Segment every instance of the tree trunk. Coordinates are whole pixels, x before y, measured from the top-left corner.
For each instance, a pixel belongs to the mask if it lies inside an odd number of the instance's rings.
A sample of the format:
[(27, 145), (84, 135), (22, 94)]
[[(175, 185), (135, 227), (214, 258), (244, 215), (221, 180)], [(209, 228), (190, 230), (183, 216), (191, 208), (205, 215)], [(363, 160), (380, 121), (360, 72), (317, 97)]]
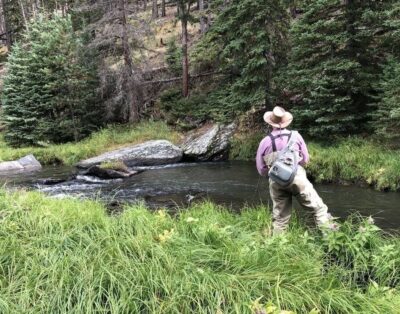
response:
[(11, 31), (8, 26), (8, 24), (6, 10), (5, 0), (0, 0), (0, 4), (2, 9), (3, 27), (3, 32), (4, 30), (6, 40), (6, 44), (8, 52), (12, 51), (11, 50), (12, 42), (12, 38)]
[(206, 29), (206, 22), (204, 14), (204, 0), (199, 0), (198, 3), (199, 3), (200, 19), (200, 31), (201, 33), (205, 33)]
[(4, 20), (4, 12), (3, 8), (2, 1), (0, 0), (0, 34), (4, 34), (5, 33)]
[(145, 12), (147, 9), (147, 0), (143, 0), (143, 8)]
[(211, 25), (212, 21), (211, 20), (211, 0), (208, 0), (208, 4), (207, 11), (208, 11), (207, 18), (207, 29), (209, 29)]
[(25, 26), (26, 30), (29, 31), (29, 27), (26, 15), (25, 9), (23, 4), (21, 0), (18, 0), (18, 2), (20, 6), (21, 12)]
[(158, 5), (157, 0), (153, 0), (152, 11), (152, 18), (154, 19), (158, 18)]
[(182, 68), (183, 72), (182, 79), (182, 93), (183, 97), (188, 97), (189, 93), (189, 72), (188, 51), (188, 37), (187, 22), (186, 18), (181, 21), (182, 25), (182, 50), (183, 54), (182, 61)]
[(125, 69), (123, 75), (122, 91), (125, 96), (125, 101), (128, 108), (127, 120), (130, 122), (137, 122), (139, 118), (138, 98), (134, 94), (138, 92), (134, 77), (133, 78), (134, 72), (133, 63), (132, 61), (127, 28), (126, 9), (126, 0), (119, 0), (120, 17), (122, 29), (122, 41), (123, 51), (124, 65)]
[(161, 7), (162, 12), (161, 10), (161, 16), (164, 17), (166, 16), (166, 7), (165, 0), (162, 0)]

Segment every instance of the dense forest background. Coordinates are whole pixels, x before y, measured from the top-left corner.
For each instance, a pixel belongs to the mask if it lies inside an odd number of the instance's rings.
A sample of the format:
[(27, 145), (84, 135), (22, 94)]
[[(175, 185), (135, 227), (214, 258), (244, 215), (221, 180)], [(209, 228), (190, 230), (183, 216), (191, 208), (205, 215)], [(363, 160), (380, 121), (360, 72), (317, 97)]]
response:
[(393, 0), (377, 1), (367, 0), (178, 0), (0, 0), (0, 39), (3, 44), (1, 73), (4, 79), (1, 98), (4, 139), (13, 146), (34, 145), (79, 140), (108, 123), (134, 123), (147, 119), (163, 119), (185, 130), (197, 127), (208, 121), (228, 122), (244, 116), (253, 123), (247, 127), (253, 128), (262, 121), (262, 112), (280, 103), (296, 116), (294, 127), (310, 137), (323, 138), (352, 135), (371, 136), (388, 139), (392, 144), (398, 144), (400, 137), (400, 2)]

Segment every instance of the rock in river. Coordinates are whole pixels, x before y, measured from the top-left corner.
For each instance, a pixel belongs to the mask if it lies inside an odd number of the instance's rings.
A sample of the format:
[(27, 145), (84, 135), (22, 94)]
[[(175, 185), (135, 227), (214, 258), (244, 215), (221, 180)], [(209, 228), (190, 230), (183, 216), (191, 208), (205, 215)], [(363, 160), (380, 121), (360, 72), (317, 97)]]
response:
[(119, 149), (105, 153), (96, 157), (85, 160), (78, 163), (76, 167), (83, 168), (89, 168), (92, 166), (107, 162), (122, 161), (127, 167), (142, 166), (147, 166), (169, 164), (181, 161), (183, 154), (182, 150), (168, 141), (164, 140), (153, 140), (155, 141), (150, 141), (140, 144)]
[(235, 130), (236, 125), (232, 123), (228, 125), (222, 125), (218, 124), (212, 125), (208, 125), (200, 129), (189, 135), (182, 146), (185, 157), (192, 160), (201, 161), (215, 161), (227, 159), (230, 138)]
[(97, 177), (103, 179), (112, 179), (127, 178), (139, 173), (139, 171), (121, 171), (113, 169), (105, 169), (98, 166), (93, 166), (88, 169), (88, 170), (84, 172), (84, 175), (88, 175)]
[(34, 171), (39, 170), (43, 167), (41, 165), (36, 159), (33, 155), (28, 155), (18, 160), (14, 161), (1, 162), (0, 165), (0, 173), (22, 172), (27, 171)]

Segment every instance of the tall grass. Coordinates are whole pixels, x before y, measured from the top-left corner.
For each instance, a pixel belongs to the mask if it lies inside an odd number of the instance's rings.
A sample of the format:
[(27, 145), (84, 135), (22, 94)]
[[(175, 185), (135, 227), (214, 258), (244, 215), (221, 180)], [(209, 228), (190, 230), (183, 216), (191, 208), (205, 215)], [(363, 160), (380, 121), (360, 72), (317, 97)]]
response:
[[(307, 143), (311, 158), (311, 161), (307, 167), (307, 173), (317, 182), (334, 182), (349, 181), (353, 183), (365, 183), (379, 190), (390, 190), (395, 191), (400, 190), (400, 151), (387, 149), (383, 143), (377, 143), (357, 138), (349, 138), (323, 144), (311, 141)], [(249, 133), (236, 136), (232, 143), (231, 159), (240, 160), (254, 160), (259, 143), (264, 135), (257, 133)]]
[(315, 143), (310, 143), (309, 148), (312, 162), (309, 164), (308, 171), (315, 177), (317, 181), (331, 181), (346, 180), (356, 182), (365, 182), (374, 187), (381, 190), (400, 190), (400, 155), (398, 150), (388, 150), (384, 145), (354, 138), (350, 138), (333, 144), (328, 146)]
[(14, 160), (29, 154), (33, 153), (38, 160), (43, 164), (57, 164), (72, 165), (83, 159), (89, 158), (113, 149), (132, 144), (140, 143), (148, 140), (161, 139), (171, 140), (174, 144), (180, 141), (180, 135), (172, 130), (163, 122), (156, 122), (148, 121), (134, 126), (118, 126), (106, 128), (98, 132), (93, 134), (88, 138), (82, 141), (75, 143), (70, 143), (58, 145), (51, 145), (48, 147), (28, 147), (15, 149), (8, 146), (2, 138), (0, 141), (0, 161)]
[[(323, 238), (316, 232), (308, 230), (299, 223), (294, 223), (286, 236), (270, 237), (271, 220), (267, 208), (244, 209), (241, 214), (231, 214), (225, 209), (209, 203), (196, 205), (173, 216), (164, 211), (151, 213), (143, 205), (129, 206), (120, 216), (108, 215), (101, 203), (70, 199), (58, 200), (47, 198), (38, 193), (22, 192), (11, 194), (0, 191), (0, 313), (255, 313), (260, 313), (261, 306), (268, 305), (272, 313), (280, 313), (284, 310), (299, 313), (349, 313), (397, 313), (400, 302), (398, 290), (400, 259), (400, 242), (398, 238), (386, 238), (377, 232), (372, 233), (365, 249), (370, 259), (353, 258), (351, 265), (336, 257), (339, 251), (330, 251), (328, 247), (332, 243), (345, 251), (352, 241), (340, 244), (342, 236)], [(361, 282), (357, 275), (360, 262), (368, 266), (370, 277)], [(343, 234), (351, 238), (356, 226), (343, 229)]]

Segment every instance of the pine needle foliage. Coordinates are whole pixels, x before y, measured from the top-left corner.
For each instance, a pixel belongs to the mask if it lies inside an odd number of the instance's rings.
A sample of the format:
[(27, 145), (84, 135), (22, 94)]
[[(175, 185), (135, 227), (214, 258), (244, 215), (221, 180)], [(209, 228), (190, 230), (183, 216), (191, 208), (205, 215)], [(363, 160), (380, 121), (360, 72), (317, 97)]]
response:
[(377, 92), (374, 84), (379, 79), (381, 72), (379, 65), (383, 58), (381, 48), (382, 37), (378, 34), (384, 31), (382, 22), (385, 16), (384, 11), (391, 2), (373, 1), (363, 1), (320, 0), (310, 2), (305, 7), (305, 13), (294, 22), (291, 31), (292, 48), (289, 59), (289, 66), (283, 77), (284, 86), (291, 95), (296, 95), (293, 110), (296, 117), (297, 125), (301, 130), (313, 136), (340, 135), (369, 131), (366, 127), (369, 117), (370, 104)]
[(6, 126), (5, 139), (11, 146), (37, 145), (41, 143), (60, 143), (74, 140), (76, 141), (88, 135), (102, 124), (102, 112), (100, 104), (96, 100), (97, 78), (95, 68), (95, 56), (89, 55), (83, 48), (83, 38), (74, 34), (70, 18), (54, 17), (50, 20), (41, 17), (33, 23), (23, 37), (23, 41), (15, 45), (9, 58), (7, 75), (5, 79), (2, 98), (3, 108), (3, 120)]
[[(195, 50), (204, 56), (205, 62), (209, 62), (209, 55), (216, 56), (220, 70), (229, 76), (229, 80), (225, 81), (223, 88), (226, 92), (219, 92), (219, 101), (232, 111), (245, 111), (253, 105), (263, 105), (271, 95), (271, 90), (269, 86), (270, 78), (285, 58), (287, 43), (287, 31), (289, 27), (289, 18), (287, 12), (281, 2), (277, 0), (270, 1), (264, 0), (235, 0), (230, 3), (218, 14), (215, 22)], [(201, 62), (202, 58), (197, 55), (196, 61)]]
[(400, 136), (400, 61), (395, 58), (390, 58), (385, 68), (382, 80), (380, 82), (380, 87), (382, 94), (381, 101), (378, 103), (376, 112), (374, 115), (374, 120), (373, 124), (375, 128), (376, 133), (384, 138), (391, 139), (399, 144)]

